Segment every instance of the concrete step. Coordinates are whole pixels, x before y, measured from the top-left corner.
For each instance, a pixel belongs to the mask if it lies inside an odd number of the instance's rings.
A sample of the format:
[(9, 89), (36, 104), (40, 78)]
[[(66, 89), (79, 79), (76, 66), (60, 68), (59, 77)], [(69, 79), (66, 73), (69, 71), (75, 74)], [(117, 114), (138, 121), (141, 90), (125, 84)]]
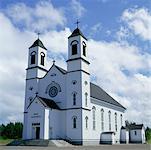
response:
[(12, 141), (12, 142), (7, 145), (9, 146), (41, 146), (45, 147), (48, 146), (49, 142), (49, 140), (16, 140)]
[(73, 145), (64, 140), (51, 140), (49, 141), (55, 144), (53, 145), (56, 145), (58, 147), (72, 147)]

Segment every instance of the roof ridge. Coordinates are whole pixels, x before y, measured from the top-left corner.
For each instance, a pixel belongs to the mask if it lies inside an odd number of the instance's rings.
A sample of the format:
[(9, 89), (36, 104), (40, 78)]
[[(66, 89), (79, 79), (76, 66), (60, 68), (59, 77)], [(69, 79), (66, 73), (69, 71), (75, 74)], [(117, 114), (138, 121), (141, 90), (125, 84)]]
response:
[[(115, 101), (117, 104), (113, 104), (113, 103), (104, 100), (104, 99), (100, 99), (100, 100), (107, 102), (108, 103), (112, 104), (112, 105), (118, 106), (119, 105), (121, 107), (125, 109), (127, 109), (111, 96), (104, 90), (100, 86), (93, 83), (91, 81), (90, 84), (92, 84), (93, 86), (95, 86), (104, 92), (109, 98), (111, 98), (113, 101)], [(96, 98), (96, 99), (99, 99), (99, 98)], [(117, 104), (119, 104), (117, 105)], [(92, 96), (93, 97), (93, 96)], [(94, 97), (95, 98), (95, 97)]]
[(68, 73), (66, 72), (68, 71), (60, 67), (55, 64), (55, 67), (64, 74)]

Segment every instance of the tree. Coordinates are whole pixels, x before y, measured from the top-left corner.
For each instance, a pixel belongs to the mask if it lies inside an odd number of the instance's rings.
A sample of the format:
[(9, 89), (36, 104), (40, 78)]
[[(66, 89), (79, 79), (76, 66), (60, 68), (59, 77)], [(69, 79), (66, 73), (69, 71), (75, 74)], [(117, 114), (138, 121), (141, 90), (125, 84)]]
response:
[(145, 131), (146, 141), (147, 139), (147, 141), (151, 139), (151, 128), (147, 127)]
[(2, 124), (1, 126), (0, 124), (0, 136), (4, 137), (2, 138), (17, 139), (22, 137), (23, 124), (19, 122), (14, 123), (16, 124), (10, 122), (10, 124), (9, 122), (6, 126)]

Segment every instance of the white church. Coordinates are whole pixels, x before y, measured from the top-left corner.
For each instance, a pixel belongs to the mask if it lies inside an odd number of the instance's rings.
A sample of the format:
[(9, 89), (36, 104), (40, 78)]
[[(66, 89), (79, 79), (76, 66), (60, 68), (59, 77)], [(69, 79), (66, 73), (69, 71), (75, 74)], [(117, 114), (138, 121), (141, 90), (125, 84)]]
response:
[(47, 50), (39, 38), (37, 39), (29, 49), (28, 60), (28, 67), (26, 70), (26, 86), (25, 97), (24, 118), (23, 139), (63, 139), (73, 144), (87, 145), (94, 144), (109, 143), (113, 144), (116, 143), (120, 143), (121, 139), (126, 142), (126, 131), (122, 130), (122, 126), (125, 126), (125, 122), (124, 113), (127, 108), (124, 107), (114, 99), (101, 88), (90, 81), (90, 74), (89, 67), (90, 63), (88, 58), (88, 54), (87, 39), (82, 33), (79, 28), (76, 28), (68, 38), (68, 51), (67, 70), (63, 69), (55, 64), (55, 60), (49, 70), (47, 70)]

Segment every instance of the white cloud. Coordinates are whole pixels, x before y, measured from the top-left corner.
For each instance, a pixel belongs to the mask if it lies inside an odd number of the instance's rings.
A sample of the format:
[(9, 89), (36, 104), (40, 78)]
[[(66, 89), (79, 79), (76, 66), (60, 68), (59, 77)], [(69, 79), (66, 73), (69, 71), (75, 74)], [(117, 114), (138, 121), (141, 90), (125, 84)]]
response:
[(123, 12), (122, 19), (135, 34), (140, 36), (143, 40), (151, 40), (151, 12), (146, 8), (135, 8), (131, 9), (127, 9)]
[[(90, 66), (91, 71), (91, 75), (96, 76), (96, 82), (126, 107), (127, 107), (127, 118), (133, 121), (143, 122), (151, 126), (147, 118), (151, 118), (151, 112), (150, 108), (151, 102), (151, 76), (140, 73), (146, 71), (151, 70), (151, 55), (147, 53), (142, 54), (141, 49), (133, 45), (131, 45), (126, 42), (122, 43), (122, 44), (116, 41), (109, 42), (99, 41), (95, 41), (91, 38), (88, 43), (88, 50), (90, 58), (91, 65)], [(27, 67), (27, 63), (28, 47), (35, 41), (34, 34), (28, 30), (21, 31), (13, 25), (9, 18), (7, 18), (4, 14), (0, 13), (0, 28), (4, 28), (0, 32), (0, 39), (1, 43), (0, 56), (4, 56), (0, 60), (0, 95), (1, 93), (0, 102), (0, 122), (6, 122), (11, 121), (22, 120), (24, 100), (25, 72), (25, 68)], [(65, 67), (64, 55), (68, 56), (67, 55), (67, 38), (71, 33), (69, 28), (65, 28), (65, 30), (59, 31), (52, 30), (40, 36), (44, 44), (48, 48), (49, 56), (49, 61), (53, 56), (56, 60), (56, 64)], [(48, 64), (52, 64), (52, 62), (48, 62)]]
[(129, 36), (132, 36), (131, 32), (128, 30), (129, 29), (123, 26), (121, 26), (119, 30), (118, 32), (117, 30), (116, 36), (118, 41), (128, 40), (126, 39), (131, 37)]
[(140, 73), (141, 71), (150, 70), (151, 66), (149, 62), (151, 55), (147, 53), (143, 55), (138, 47), (124, 43), (121, 44), (117, 42), (111, 41), (113, 42), (106, 42), (90, 40), (88, 44), (91, 62), (91, 75), (96, 76), (96, 82), (102, 87), (116, 99), (127, 108), (127, 119), (129, 120), (147, 124), (151, 126), (151, 124), (147, 121), (149, 116), (151, 118), (151, 112), (150, 107), (151, 103), (150, 98), (151, 100), (151, 77), (144, 75)]
[(41, 1), (37, 3), (36, 3), (35, 7), (31, 7), (26, 5), (23, 3), (18, 3), (8, 7), (8, 8), (6, 11), (7, 15), (12, 19), (15, 24), (20, 25), (31, 30), (38, 31), (42, 32), (50, 29), (54, 29), (57, 26), (64, 26), (66, 19), (62, 10), (58, 8), (58, 9), (54, 7), (50, 1)]
[[(9, 18), (8, 18), (2, 13), (0, 13), (0, 28), (4, 30), (0, 30), (0, 39), (1, 43), (0, 56), (2, 56), (0, 60), (0, 95), (1, 93), (0, 102), (0, 123), (5, 123), (11, 121), (22, 121), (23, 119), (23, 111), (25, 88), (25, 69), (27, 68), (27, 64), (28, 48), (29, 47), (31, 46), (35, 39), (35, 35), (27, 30), (21, 31), (13, 25)], [(42, 40), (44, 44), (48, 49), (49, 55), (54, 55), (55, 60), (57, 61), (56, 64), (57, 64), (64, 67), (65, 65), (64, 58), (61, 56), (65, 53), (68, 53), (64, 50), (67, 50), (67, 35), (71, 34), (70, 30), (67, 27), (65, 30), (58, 32), (54, 30), (47, 32), (47, 34), (41, 35)], [(49, 69), (51, 64), (52, 60), (52, 59), (49, 58), (48, 67)]]
[(78, 18), (77, 19), (83, 16), (83, 15), (86, 11), (86, 10), (78, 0), (72, 0), (70, 6), (71, 4), (71, 7), (73, 11), (76, 16), (74, 16)]
[(102, 29), (102, 24), (100, 22), (92, 26), (90, 30), (91, 30), (90, 33), (90, 37), (94, 36), (95, 34), (100, 33), (100, 32)]

